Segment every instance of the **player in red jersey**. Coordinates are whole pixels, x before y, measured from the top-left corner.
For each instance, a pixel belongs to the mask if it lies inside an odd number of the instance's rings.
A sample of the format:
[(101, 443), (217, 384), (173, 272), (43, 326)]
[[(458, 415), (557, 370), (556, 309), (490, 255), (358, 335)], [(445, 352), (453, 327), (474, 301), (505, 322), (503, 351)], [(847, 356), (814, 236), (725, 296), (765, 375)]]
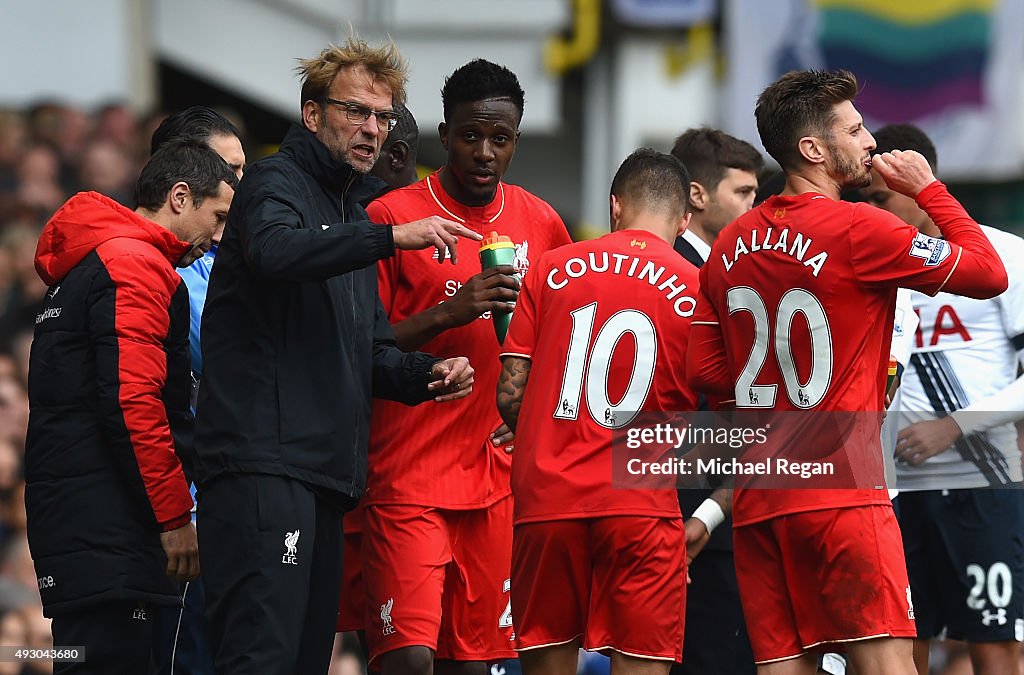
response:
[(610, 652), (613, 673), (666, 674), (682, 652), (685, 596), (685, 537), (673, 480), (662, 489), (613, 489), (612, 433), (634, 420), (638, 412), (696, 410), (697, 396), (685, 385), (683, 367), (696, 293), (697, 269), (673, 251), (672, 243), (688, 222), (689, 175), (676, 157), (645, 149), (633, 153), (620, 167), (611, 185), (611, 234), (546, 253), (526, 281), (503, 351), (497, 398), (502, 417), (517, 436), (512, 475), (515, 512), (511, 585), (517, 648), (526, 675), (570, 675), (576, 672), (579, 647)]
[(428, 345), (439, 354), (469, 352), (477, 365), (475, 391), (453, 410), (424, 415), (408, 407), (375, 400), (373, 408), (362, 550), (367, 609), (366, 631), (372, 662), (385, 673), (411, 674), (433, 672), (485, 672), (486, 662), (512, 657), (508, 586), (511, 549), (510, 459), (502, 449), (512, 438), (499, 416), (491, 395), (499, 374), (499, 347), (489, 312), (511, 308), (520, 287), (517, 275), (529, 277), (529, 266), (545, 251), (570, 242), (564, 223), (547, 203), (519, 187), (501, 182), (516, 147), (523, 110), (523, 92), (514, 73), (501, 66), (478, 59), (454, 71), (442, 90), (445, 120), (438, 129), (448, 156), (446, 167), (420, 181), (381, 197), (367, 208), (372, 220), (382, 223), (405, 222), (406, 213), (442, 214), (478, 232), (496, 231), (516, 243), (516, 265), (481, 271), (479, 260), (465, 255), (454, 265), (440, 265), (432, 255), (399, 255), (379, 266), (379, 291), (400, 348)]
[[(700, 300), (693, 322), (687, 371), (688, 381), (695, 389), (735, 397), (738, 410), (812, 411), (819, 415), (841, 411), (869, 413), (882, 410), (897, 285), (932, 294), (942, 290), (978, 297), (991, 297), (1006, 289), (1006, 272), (982, 231), (932, 173), (923, 157), (910, 151), (870, 155), (876, 145), (853, 104), (858, 82), (849, 72), (789, 72), (762, 92), (755, 111), (761, 142), (786, 172), (786, 189), (724, 228), (701, 272)], [(843, 643), (858, 674), (914, 674), (910, 640), (916, 633), (900, 534), (883, 484), (877, 489), (736, 490), (733, 509), (737, 575), (754, 653), (761, 673), (814, 673), (816, 648)], [(944, 232), (945, 240), (929, 237), (871, 205), (839, 202), (840, 189), (869, 185), (872, 165), (892, 189), (914, 198)], [(847, 443), (835, 457), (880, 458), (879, 432), (875, 429), (859, 444)]]
[[(364, 584), (362, 574), (362, 536), (365, 518), (363, 503), (346, 513), (343, 520), (344, 546), (343, 572), (336, 626), (336, 632), (356, 632), (365, 659), (369, 657), (365, 633), (365, 624), (367, 613)], [(400, 116), (399, 121), (389, 133), (381, 149), (380, 154), (370, 173), (383, 181), (379, 192), (363, 204), (368, 205), (374, 198), (398, 188), (413, 184), (418, 180), (416, 171), (419, 134), (418, 124), (413, 114), (405, 105), (397, 104), (392, 107)]]

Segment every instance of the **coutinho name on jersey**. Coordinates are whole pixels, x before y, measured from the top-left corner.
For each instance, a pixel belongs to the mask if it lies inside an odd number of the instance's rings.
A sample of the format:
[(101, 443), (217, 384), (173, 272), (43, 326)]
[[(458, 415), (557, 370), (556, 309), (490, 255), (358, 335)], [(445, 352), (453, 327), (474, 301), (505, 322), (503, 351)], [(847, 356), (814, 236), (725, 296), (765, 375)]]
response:
[(813, 270), (812, 274), (817, 278), (829, 255), (823, 251), (819, 252), (808, 258), (812, 244), (812, 239), (798, 232), (791, 234), (789, 228), (784, 228), (777, 232), (774, 227), (767, 227), (763, 233), (758, 229), (754, 229), (747, 233), (736, 238), (735, 249), (731, 261), (726, 253), (722, 253), (722, 260), (727, 273), (742, 256), (765, 251), (778, 251), (795, 259)]
[[(571, 281), (592, 273), (612, 274), (643, 281), (665, 293), (666, 300), (672, 302), (675, 313), (681, 317), (691, 317), (697, 302), (691, 295), (686, 294), (687, 286), (673, 273), (666, 274), (666, 267), (649, 259), (617, 253), (602, 252), (589, 252), (586, 256), (569, 258), (562, 265), (552, 268), (547, 276), (547, 286), (556, 291), (566, 287)], [(647, 243), (634, 240), (632, 245), (644, 248)]]

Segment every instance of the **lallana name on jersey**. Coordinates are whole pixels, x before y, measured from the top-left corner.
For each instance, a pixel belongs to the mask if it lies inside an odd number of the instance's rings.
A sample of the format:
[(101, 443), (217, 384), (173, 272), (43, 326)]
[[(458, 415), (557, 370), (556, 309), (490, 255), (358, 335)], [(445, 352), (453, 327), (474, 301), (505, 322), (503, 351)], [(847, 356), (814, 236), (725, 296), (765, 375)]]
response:
[(645, 281), (661, 291), (666, 291), (666, 299), (673, 302), (674, 311), (681, 317), (692, 316), (696, 303), (695, 299), (690, 295), (683, 295), (687, 289), (686, 284), (679, 281), (678, 276), (673, 273), (662, 279), (666, 271), (666, 267), (648, 259), (616, 253), (602, 252), (589, 252), (586, 257), (576, 257), (568, 259), (563, 266), (553, 268), (547, 275), (547, 285), (553, 290), (559, 290), (567, 286), (572, 279), (578, 279), (588, 273), (609, 273)]
[(767, 227), (763, 233), (757, 229), (751, 230), (746, 237), (740, 236), (736, 238), (735, 249), (731, 261), (726, 253), (722, 253), (722, 260), (727, 273), (741, 256), (763, 251), (777, 251), (790, 256), (813, 270), (812, 274), (817, 278), (828, 257), (827, 252), (822, 251), (805, 260), (812, 244), (812, 239), (798, 232), (794, 233), (790, 242), (790, 228), (784, 228), (776, 234), (773, 227)]

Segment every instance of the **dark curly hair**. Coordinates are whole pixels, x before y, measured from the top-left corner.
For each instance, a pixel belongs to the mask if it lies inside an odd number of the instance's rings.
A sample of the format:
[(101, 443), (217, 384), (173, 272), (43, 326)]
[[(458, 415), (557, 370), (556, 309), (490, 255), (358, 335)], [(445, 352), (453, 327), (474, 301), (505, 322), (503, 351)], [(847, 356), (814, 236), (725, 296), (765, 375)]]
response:
[(659, 152), (650, 148), (640, 148), (627, 157), (616, 172), (611, 185), (610, 194), (623, 201), (651, 211), (664, 211), (674, 217), (683, 217), (687, 211), (690, 186), (690, 175), (687, 169), (679, 159), (673, 155)]
[(845, 101), (853, 101), (858, 92), (858, 82), (853, 74), (845, 70), (831, 72), (808, 70), (788, 72), (766, 88), (759, 96), (755, 110), (757, 128), (764, 148), (780, 165), (784, 170), (792, 169), (798, 165), (800, 158), (798, 142), (802, 136), (814, 135), (826, 140), (831, 140), (831, 126), (835, 118), (833, 107)]
[(516, 75), (506, 67), (481, 59), (476, 59), (458, 68), (447, 78), (441, 91), (445, 122), (449, 121), (452, 111), (457, 104), (492, 99), (509, 99), (516, 106), (521, 121), (524, 109), (524, 92)]
[(169, 116), (162, 122), (154, 132), (151, 139), (151, 154), (155, 154), (161, 147), (171, 140), (184, 137), (194, 139), (206, 143), (214, 136), (221, 135), (240, 137), (240, 133), (233, 123), (213, 109), (205, 106), (192, 106)]
[(162, 207), (171, 188), (178, 182), (185, 182), (190, 188), (194, 206), (198, 208), (206, 197), (216, 196), (220, 190), (220, 183), (224, 182), (234, 189), (238, 186), (237, 176), (224, 160), (206, 145), (194, 139), (179, 139), (169, 141), (161, 146), (142, 169), (136, 185), (135, 196), (137, 206), (156, 212)]
[(917, 126), (910, 124), (891, 124), (878, 129), (874, 134), (876, 144), (875, 155), (896, 150), (913, 150), (924, 156), (933, 172), (937, 171), (937, 153), (934, 145), (927, 135)]

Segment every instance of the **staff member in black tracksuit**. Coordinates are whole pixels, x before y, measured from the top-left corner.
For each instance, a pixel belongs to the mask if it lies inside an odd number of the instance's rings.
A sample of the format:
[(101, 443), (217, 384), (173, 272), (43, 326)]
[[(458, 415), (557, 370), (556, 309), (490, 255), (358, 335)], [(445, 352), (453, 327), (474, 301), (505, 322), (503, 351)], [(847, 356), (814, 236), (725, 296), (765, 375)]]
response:
[(292, 126), (277, 153), (252, 165), (242, 180), (212, 272), (202, 326), (203, 380), (197, 405), (198, 529), (214, 660), (219, 673), (327, 673), (333, 641), (341, 570), (341, 511), (353, 507), (364, 490), (371, 395), (410, 403), (461, 398), (472, 386), (472, 369), (464, 357), (440, 361), (425, 354), (398, 351), (377, 293), (376, 261), (393, 255), (396, 248), (437, 248), (440, 262), (454, 252), (457, 236), (481, 238), (461, 225), (436, 217), (390, 228), (370, 223), (358, 202), (379, 188), (379, 181), (365, 179), (397, 117), (393, 105), (404, 101), (405, 64), (393, 45), (377, 49), (351, 38), (345, 46), (327, 48), (317, 57), (302, 62), (302, 125)]
[(85, 646), (85, 663), (55, 663), (55, 673), (148, 673), (156, 634), (154, 605), (181, 604), (172, 580), (187, 581), (199, 573), (195, 530), (190, 518), (191, 498), (178, 456), (191, 439), (190, 376), (188, 348), (189, 310), (186, 288), (173, 266), (187, 266), (209, 249), (215, 231), (223, 225), (237, 180), (225, 162), (203, 144), (175, 142), (156, 153), (142, 171), (137, 186), (138, 207), (134, 212), (95, 192), (80, 193), (69, 200), (46, 225), (37, 248), (35, 267), (49, 287), (44, 310), (37, 316), (29, 369), (30, 418), (26, 448), (26, 506), (29, 540), (45, 615), (50, 616), (55, 646)]
[[(755, 668), (741, 607), (733, 562), (731, 507), (732, 488), (719, 488), (715, 490), (683, 489), (678, 492), (682, 514), (691, 516), (685, 523), (691, 583), (687, 590), (685, 630), (682, 665), (676, 664), (671, 671), (673, 675), (716, 673), (735, 675), (754, 674)], [(706, 128), (688, 130), (677, 138), (671, 153), (683, 162), (691, 173), (690, 202), (691, 219), (687, 229), (675, 240), (674, 249), (698, 268), (703, 265), (719, 232), (730, 222), (751, 208), (758, 183), (757, 175), (764, 165), (763, 157), (751, 144), (717, 130)]]
[[(161, 607), (158, 619), (160, 637), (157, 652), (158, 669), (154, 675), (215, 675), (204, 611), (204, 593), (201, 576), (183, 586), (182, 593), (182, 607)], [(245, 157), (238, 129), (227, 119), (209, 107), (193, 106), (167, 117), (154, 132), (151, 141), (151, 153), (155, 153), (168, 142), (175, 139), (190, 138), (209, 147), (220, 155), (240, 180), (245, 164)], [(194, 402), (202, 369), (200, 350), (200, 321), (205, 301), (209, 275), (223, 229), (215, 233), (213, 245), (202, 257), (189, 266), (178, 270), (188, 290), (190, 306), (190, 325), (189, 336)]]

